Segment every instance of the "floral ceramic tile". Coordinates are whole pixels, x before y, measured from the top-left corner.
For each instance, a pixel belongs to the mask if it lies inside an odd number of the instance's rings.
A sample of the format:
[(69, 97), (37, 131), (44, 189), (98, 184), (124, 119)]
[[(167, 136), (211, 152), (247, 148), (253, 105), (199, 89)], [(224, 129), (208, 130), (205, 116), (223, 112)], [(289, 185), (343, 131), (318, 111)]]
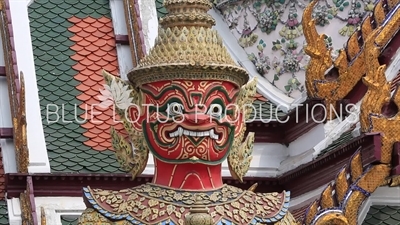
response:
[[(305, 0), (215, 0), (214, 3), (240, 44), (248, 54), (248, 59), (252, 61), (256, 67), (258, 72), (269, 82), (286, 94), (294, 98), (300, 97), (301, 93), (305, 91), (305, 70), (309, 61), (309, 57), (304, 53), (305, 39), (303, 34), (302, 19), (302, 13), (309, 1)], [(338, 49), (342, 48), (352, 33), (356, 30), (367, 13), (373, 11), (374, 5), (373, 0), (320, 0), (314, 10), (313, 16), (317, 21), (317, 29), (319, 33), (327, 34), (326, 41), (327, 46), (334, 49), (331, 57), (335, 57)]]

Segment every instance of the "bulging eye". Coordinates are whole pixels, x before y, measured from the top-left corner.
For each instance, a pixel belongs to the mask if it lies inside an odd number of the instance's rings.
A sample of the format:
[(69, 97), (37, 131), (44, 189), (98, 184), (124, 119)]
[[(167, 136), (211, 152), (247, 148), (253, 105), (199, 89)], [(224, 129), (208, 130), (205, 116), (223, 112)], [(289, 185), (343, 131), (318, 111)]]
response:
[(183, 113), (184, 106), (182, 104), (174, 102), (175, 103), (171, 103), (168, 107), (167, 112), (168, 113), (171, 115), (178, 115)]
[(217, 104), (211, 104), (207, 112), (207, 114), (208, 114), (214, 117), (220, 117), (222, 115), (223, 109), (221, 105)]

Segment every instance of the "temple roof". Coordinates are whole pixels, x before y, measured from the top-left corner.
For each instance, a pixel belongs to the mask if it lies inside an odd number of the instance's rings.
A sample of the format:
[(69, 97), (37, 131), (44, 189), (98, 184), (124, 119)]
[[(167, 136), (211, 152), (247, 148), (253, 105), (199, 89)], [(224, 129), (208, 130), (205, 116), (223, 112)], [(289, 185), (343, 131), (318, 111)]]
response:
[[(53, 0), (51, 1), (36, 1), (29, 6), (30, 25), (37, 80), (42, 117), (43, 128), (52, 173), (53, 172), (108, 173), (124, 173), (119, 167), (111, 147), (110, 126), (114, 124), (112, 110), (96, 108), (85, 113), (86, 107), (100, 102), (98, 98), (104, 83), (100, 71), (104, 69), (118, 76), (119, 72), (115, 38), (109, 1), (104, 0), (96, 1), (92, 0), (70, 1)], [(275, 119), (286, 115), (273, 101), (260, 93), (255, 98), (254, 106), (256, 110), (250, 118), (261, 119)], [(325, 154), (345, 144), (352, 139), (351, 131), (345, 133), (319, 153)], [(46, 110), (57, 110), (60, 120), (53, 123), (46, 120)], [(161, 0), (156, 0), (157, 11), (159, 18), (166, 12)], [(89, 122), (79, 122), (87, 116), (93, 115), (99, 123)], [(56, 115), (52, 114), (49, 119), (56, 119)], [(102, 114), (94, 115), (96, 111)]]
[(8, 215), (8, 211), (7, 202), (3, 200), (4, 201), (0, 201), (0, 225), (8, 225), (9, 223)]
[[(112, 110), (105, 111), (95, 118), (102, 122), (95, 125), (89, 121), (81, 124), (76, 120), (83, 120), (85, 116), (84, 110), (85, 104), (89, 105), (96, 102), (99, 90), (104, 82), (100, 73), (102, 69), (118, 74), (118, 65), (115, 47), (115, 40), (110, 12), (109, 1), (103, 0), (63, 1), (36, 1), (29, 6), (29, 16), (31, 20), (31, 29), (33, 50), (35, 61), (38, 88), (43, 120), (43, 126), (50, 163), (52, 172), (112, 173), (120, 171), (113, 152), (112, 153), (109, 133), (112, 122)], [(49, 110), (63, 109), (65, 118), (54, 123), (46, 122), (46, 109), (47, 105)], [(50, 116), (49, 120), (58, 119)]]
[(400, 206), (393, 206), (377, 205), (373, 205), (375, 206), (371, 206), (365, 219), (362, 225), (389, 225), (400, 224)]
[(67, 215), (69, 216), (62, 215), (61, 217), (61, 221), (62, 225), (78, 225), (79, 217), (80, 216), (71, 216)]
[[(42, 117), (42, 121), (51, 170), (53, 172), (108, 173), (124, 173), (120, 169), (111, 146), (110, 131), (110, 125), (114, 124), (112, 110), (95, 108), (96, 112), (102, 112), (94, 118), (100, 122), (78, 122), (84, 120), (85, 116), (89, 117), (95, 113), (91, 113), (90, 105), (98, 102), (99, 89), (103, 89), (104, 80), (100, 73), (102, 69), (117, 75), (119, 74), (116, 46), (109, 2), (104, 0), (98, 1), (91, 0), (77, 1), (67, 1), (56, 0), (52, 1), (36, 1), (29, 6), (29, 14), (36, 73)], [(281, 110), (275, 110), (275, 105), (258, 93), (255, 103), (256, 115), (262, 113), (264, 118), (274, 118), (285, 115)], [(51, 112), (56, 110), (61, 118), (56, 122), (50, 122), (57, 119), (56, 114), (51, 114), (47, 121), (47, 110)], [(165, 8), (159, 6), (158, 11), (162, 13)], [(90, 110), (86, 115), (85, 109)]]

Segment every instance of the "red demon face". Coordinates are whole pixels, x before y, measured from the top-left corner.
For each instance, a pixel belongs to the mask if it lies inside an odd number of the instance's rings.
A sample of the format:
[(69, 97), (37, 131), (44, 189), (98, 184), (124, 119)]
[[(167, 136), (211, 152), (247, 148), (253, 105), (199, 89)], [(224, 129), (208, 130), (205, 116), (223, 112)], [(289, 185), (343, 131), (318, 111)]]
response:
[(234, 139), (238, 134), (239, 127), (244, 126), (241, 111), (234, 105), (239, 91), (239, 87), (231, 82), (219, 81), (190, 81), (176, 80), (174, 81), (165, 81), (148, 84), (141, 88), (143, 95), (143, 103), (141, 107), (130, 107), (130, 116), (133, 120), (139, 122), (134, 123), (134, 128), (143, 132), (146, 139), (148, 147), (155, 157), (162, 161), (174, 163), (182, 163), (193, 162), (207, 164), (220, 164), (227, 156)]

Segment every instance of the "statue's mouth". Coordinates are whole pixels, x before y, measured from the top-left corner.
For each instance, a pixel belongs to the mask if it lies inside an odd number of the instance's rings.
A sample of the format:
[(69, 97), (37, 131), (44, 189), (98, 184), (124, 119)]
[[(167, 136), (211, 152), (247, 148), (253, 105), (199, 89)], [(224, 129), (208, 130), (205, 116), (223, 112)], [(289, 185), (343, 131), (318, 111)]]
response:
[(217, 134), (216, 133), (214, 129), (211, 129), (207, 131), (198, 131), (188, 130), (181, 127), (179, 127), (174, 131), (169, 133), (169, 137), (171, 138), (184, 136), (193, 137), (209, 137), (214, 140), (218, 140), (219, 139), (219, 135)]

